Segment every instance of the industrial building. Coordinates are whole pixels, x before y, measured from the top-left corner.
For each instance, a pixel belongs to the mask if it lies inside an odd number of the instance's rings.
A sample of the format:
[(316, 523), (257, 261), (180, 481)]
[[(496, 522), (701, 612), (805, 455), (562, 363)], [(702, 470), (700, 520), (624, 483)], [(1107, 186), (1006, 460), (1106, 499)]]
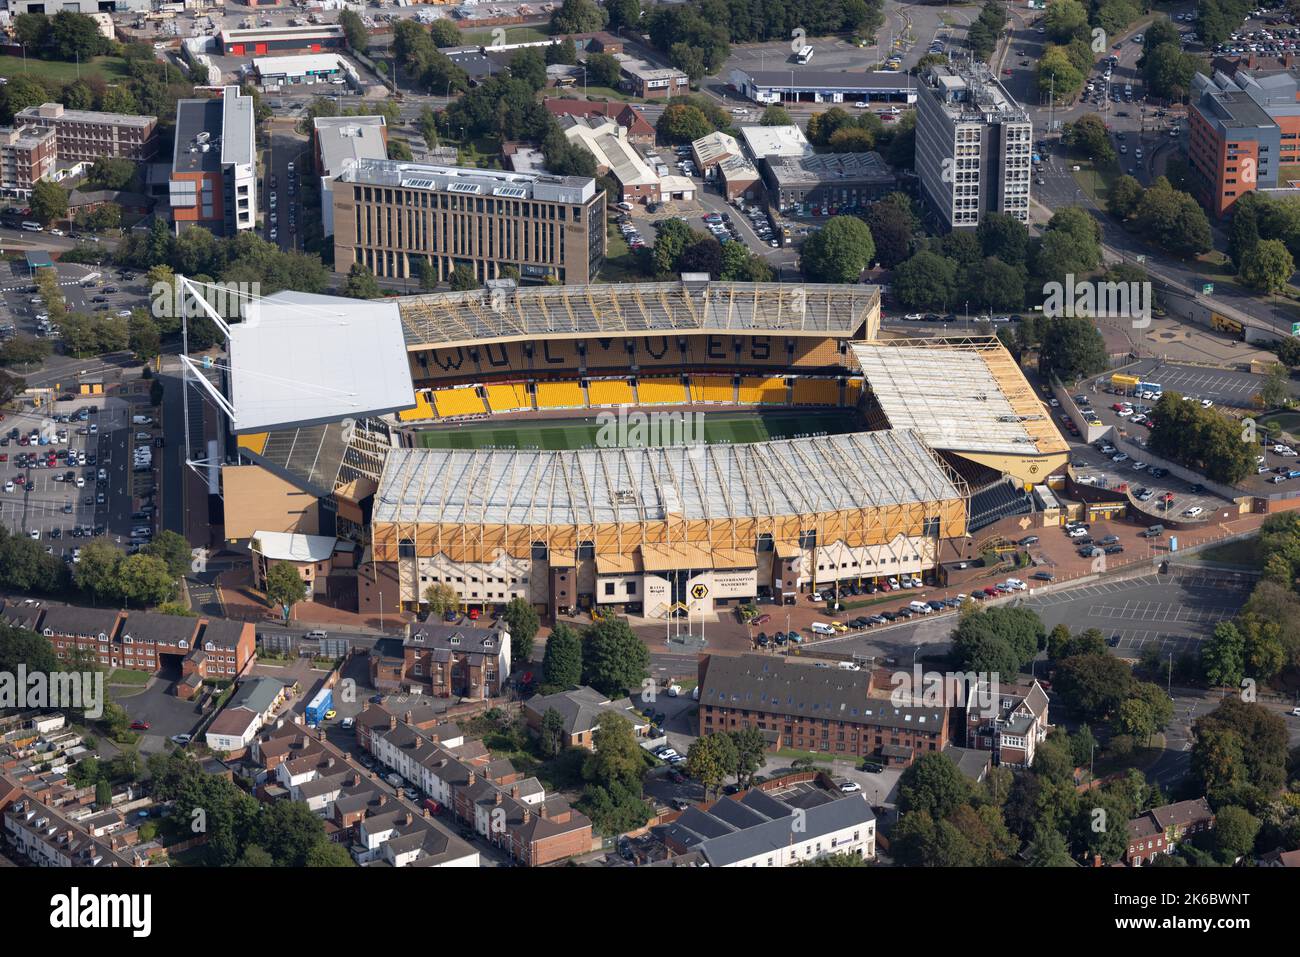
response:
[(917, 104), (915, 166), (925, 200), (946, 229), (976, 228), (985, 213), (998, 212), (1028, 223), (1032, 159), (1033, 130), (1029, 115), (1008, 93), (987, 65), (976, 63), (960, 66), (933, 66), (921, 79)]
[(279, 56), (263, 56), (254, 58), (252, 65), (254, 74), (260, 87), (264, 90), (279, 90), (287, 86), (312, 85), (324, 83), (345, 84), (349, 82), (359, 83), (359, 78), (355, 70), (342, 55), (328, 53)]
[(273, 28), (241, 29), (227, 29), (220, 32), (218, 40), (219, 53), (224, 56), (261, 56), (285, 53), (319, 53), (329, 50), (342, 50), (347, 46), (343, 28), (337, 24), (328, 25), (288, 26)]
[(911, 103), (916, 101), (915, 83), (910, 74), (899, 72), (839, 72), (804, 70), (754, 70), (737, 68), (730, 71), (728, 84), (750, 99), (761, 104), (790, 102), (845, 103), (872, 101)]
[(794, 211), (799, 214), (834, 215), (860, 209), (896, 189), (897, 180), (893, 170), (877, 152), (860, 153), (831, 153), (808, 156), (772, 156), (764, 160), (764, 179), (772, 205), (782, 212)]

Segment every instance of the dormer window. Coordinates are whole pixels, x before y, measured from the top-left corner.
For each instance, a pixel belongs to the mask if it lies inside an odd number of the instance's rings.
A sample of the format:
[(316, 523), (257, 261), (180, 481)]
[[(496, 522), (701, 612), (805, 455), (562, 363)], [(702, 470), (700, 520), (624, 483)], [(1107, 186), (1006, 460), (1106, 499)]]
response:
[(180, 639), (177, 643), (177, 647), (181, 649), (188, 648), (188, 642), (184, 639)]
[(483, 642), (483, 649), (489, 649), (493, 648), (493, 641), (490, 639), (485, 639)]
[(123, 635), (123, 644), (133, 644), (133, 638), (129, 635)]
[(450, 637), (449, 642), (452, 645), (459, 645), (461, 641), (461, 637), (458, 633)]
[(215, 651), (216, 645), (210, 641), (205, 644), (205, 650), (209, 652)]

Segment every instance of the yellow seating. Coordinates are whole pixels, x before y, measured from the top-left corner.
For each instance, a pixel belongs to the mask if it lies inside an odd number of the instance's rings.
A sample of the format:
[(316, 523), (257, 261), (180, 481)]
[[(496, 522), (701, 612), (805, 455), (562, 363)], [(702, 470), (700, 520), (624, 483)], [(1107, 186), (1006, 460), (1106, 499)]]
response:
[(507, 384), (503, 385), (490, 385), (486, 386), (488, 406), (492, 412), (510, 412), (532, 408), (532, 402), (526, 386), (522, 384)]
[(687, 404), (687, 391), (679, 379), (641, 379), (638, 383), (637, 390), (640, 403), (644, 405), (669, 404)]
[(739, 404), (785, 404), (787, 400), (787, 392), (784, 380), (778, 377), (767, 378), (743, 377), (737, 391), (737, 400)]
[(705, 376), (692, 379), (690, 389), (692, 401), (697, 402), (712, 402), (731, 403), (735, 401), (733, 385), (729, 378), (720, 376)]
[(476, 389), (468, 388), (436, 390), (433, 394), (434, 404), (439, 416), (444, 417), (483, 414), (486, 410), (482, 400), (477, 394)]
[(834, 406), (839, 404), (840, 392), (838, 383), (833, 380), (795, 378), (793, 388), (793, 404), (798, 405), (811, 405)]
[(543, 382), (538, 384), (536, 392), (537, 405), (539, 409), (550, 408), (575, 408), (582, 407), (585, 403), (583, 391), (580, 383), (573, 381), (562, 381), (560, 382)]
[(588, 397), (590, 406), (630, 405), (635, 403), (635, 397), (631, 385), (625, 380), (591, 380), (588, 384)]
[(863, 387), (863, 380), (859, 379), (849, 379), (846, 384), (846, 405), (852, 407), (856, 407), (862, 395)]
[(428, 391), (418, 391), (415, 393), (416, 403), (415, 408), (399, 412), (398, 416), (400, 421), (416, 421), (435, 418), (437, 414), (431, 405)]
[(266, 431), (259, 433), (247, 434), (238, 436), (237, 443), (240, 448), (246, 449), (255, 454), (261, 454), (266, 446), (269, 435)]

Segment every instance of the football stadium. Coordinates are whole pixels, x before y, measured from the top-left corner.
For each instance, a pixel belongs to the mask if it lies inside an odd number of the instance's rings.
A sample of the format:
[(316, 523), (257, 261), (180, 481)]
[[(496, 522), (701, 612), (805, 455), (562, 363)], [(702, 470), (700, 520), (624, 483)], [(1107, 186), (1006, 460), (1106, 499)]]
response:
[[(830, 584), (903, 575), (936, 576), (944, 563), (970, 558), (977, 529), (1028, 507), (1025, 490), (1065, 464), (1067, 446), (1010, 355), (994, 338), (882, 340), (877, 286), (725, 283), (688, 275), (678, 282), (518, 288), (506, 280), (481, 290), (401, 297), (364, 303), (283, 292), (263, 302), (260, 340), (231, 328), (232, 457), (222, 469), (227, 540), (238, 541), (261, 529), (352, 537), (364, 551), (356, 576), (358, 611), (417, 610), (430, 584), (450, 585), (468, 607), (488, 610), (521, 596), (549, 615), (599, 607), (655, 618), (763, 597), (781, 601)], [(307, 328), (317, 331), (289, 374), (273, 374), (274, 351)], [(336, 371), (335, 379), (317, 377), (311, 366)]]

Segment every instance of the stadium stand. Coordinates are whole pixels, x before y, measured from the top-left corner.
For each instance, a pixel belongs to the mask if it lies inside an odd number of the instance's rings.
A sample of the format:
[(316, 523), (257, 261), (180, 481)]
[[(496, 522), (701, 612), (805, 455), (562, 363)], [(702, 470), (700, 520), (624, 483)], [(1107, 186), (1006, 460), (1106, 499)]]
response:
[(434, 405), (440, 417), (448, 417), (470, 415), (481, 415), (487, 411), (482, 400), (475, 388), (457, 388), (453, 389), (436, 390), (433, 394)]
[(590, 406), (631, 405), (635, 404), (636, 400), (632, 387), (626, 380), (589, 380), (587, 390)]
[(679, 379), (654, 378), (652, 379), (640, 379), (637, 388), (639, 403), (645, 405), (686, 404), (688, 400), (687, 391)]
[(766, 378), (742, 377), (737, 393), (737, 402), (742, 405), (757, 404), (788, 404), (788, 390), (783, 378), (776, 377)]
[(628, 340), (621, 338), (594, 338), (585, 340), (585, 366), (590, 372), (601, 369), (625, 371), (631, 365), (631, 358), (628, 348)]
[(416, 407), (410, 410), (400, 411), (398, 415), (400, 421), (418, 421), (437, 417), (430, 398), (430, 392), (426, 391), (416, 391), (415, 395), (416, 401)]
[(526, 351), (531, 347), (532, 358), (531, 367), (534, 371), (561, 372), (571, 372), (576, 375), (581, 371), (581, 364), (575, 341), (562, 339), (541, 339), (525, 346)]
[(1012, 480), (1003, 480), (976, 492), (971, 496), (970, 515), (968, 526), (970, 533), (983, 528), (1007, 516), (1026, 513), (1032, 511), (1032, 503), (1027, 493)]
[(793, 395), (792, 400), (794, 405), (835, 406), (840, 405), (840, 387), (838, 381), (826, 379), (813, 379), (795, 378), (793, 386)]
[(685, 364), (685, 359), (677, 336), (665, 335), (663, 336), (642, 336), (635, 339), (635, 364), (642, 368), (659, 366), (670, 367), (679, 367)]
[(537, 409), (558, 408), (581, 408), (587, 404), (583, 389), (580, 383), (575, 381), (539, 382), (536, 388)]
[(489, 343), (474, 347), (474, 351), (477, 355), (478, 368), (486, 375), (499, 375), (503, 373), (516, 373), (528, 371), (531, 365), (522, 343), (515, 342), (507, 343)]
[(796, 341), (791, 365), (798, 367), (827, 367), (844, 366), (845, 358), (841, 355), (835, 342), (828, 339), (807, 339), (801, 338)]
[(846, 384), (845, 397), (845, 404), (849, 407), (855, 407), (861, 399), (863, 390), (863, 380), (859, 379), (849, 379)]
[(692, 402), (735, 403), (735, 391), (731, 378), (718, 376), (705, 376), (691, 379), (690, 390)]
[(493, 412), (511, 412), (523, 410), (532, 410), (533, 404), (527, 386), (521, 383), (514, 383), (501, 385), (486, 385), (487, 400), (489, 409)]

